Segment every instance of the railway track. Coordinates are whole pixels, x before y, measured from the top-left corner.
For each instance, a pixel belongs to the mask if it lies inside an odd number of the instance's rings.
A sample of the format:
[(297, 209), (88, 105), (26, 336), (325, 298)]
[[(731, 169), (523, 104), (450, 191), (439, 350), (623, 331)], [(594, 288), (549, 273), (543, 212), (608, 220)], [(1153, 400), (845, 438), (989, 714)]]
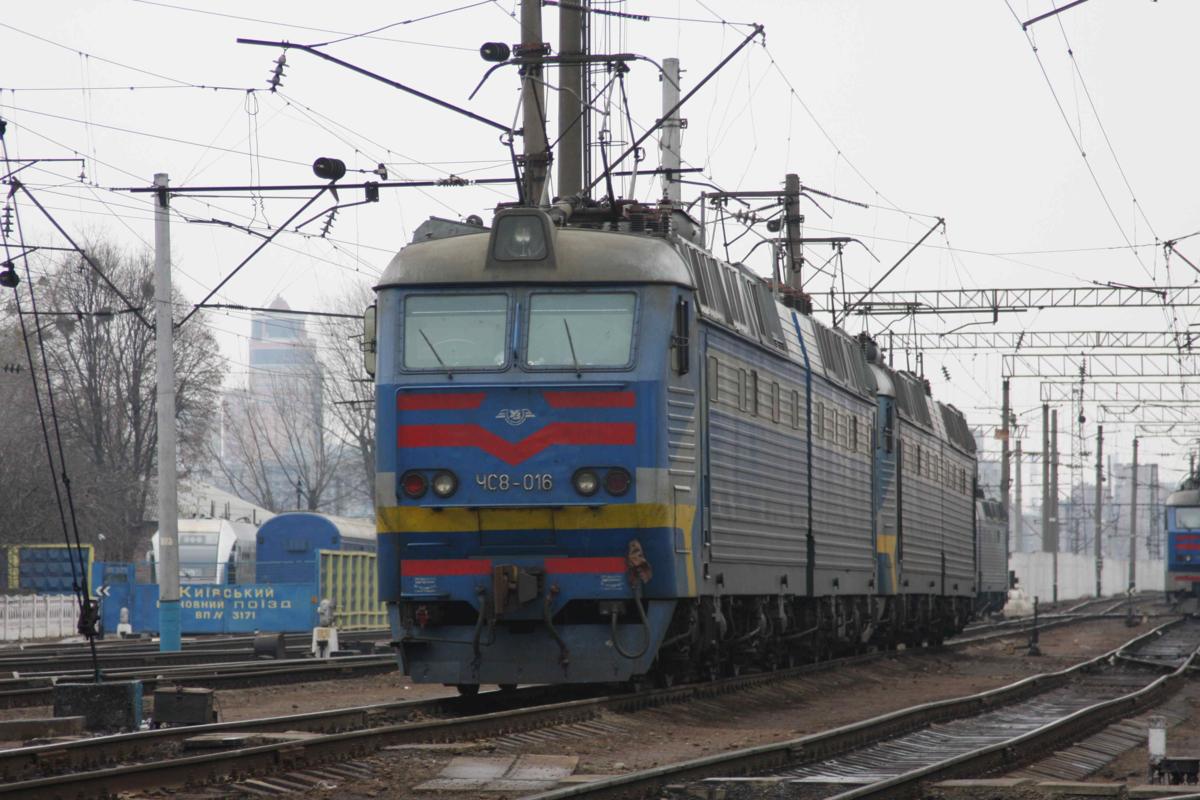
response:
[[(389, 745), (478, 739), (590, 720), (605, 712), (622, 712), (707, 698), (809, 673), (896, 656), (892, 653), (873, 653), (771, 672), (740, 676), (710, 683), (589, 697), (562, 687), (529, 687), (510, 692), (488, 692), (476, 698), (444, 698), (401, 702), (255, 720), (109, 736), (0, 752), (0, 796), (41, 797), (90, 796), (149, 788), (220, 781), (226, 776), (272, 773), (365, 755)], [(233, 746), (214, 752), (186, 751), (185, 741), (202, 734), (221, 736)], [(307, 731), (312, 736), (265, 742), (256, 735), (282, 731)], [(997, 631), (993, 637), (1013, 635), (1011, 631)], [(1097, 615), (1082, 615), (1079, 619), (1094, 619)]]
[(1139, 636), (1119, 648), (1065, 670), (1035, 676), (989, 692), (916, 706), (814, 735), (665, 766), (536, 795), (531, 800), (599, 799), (643, 797), (672, 784), (693, 784), (733, 776), (764, 776), (776, 788), (785, 783), (787, 796), (805, 799), (904, 798), (917, 794), (923, 782), (986, 774), (1012, 767), (1118, 719), (1158, 704), (1181, 685), (1200, 645), (1200, 620), (1178, 619)]
[[(102, 670), (142, 667), (191, 665), (256, 659), (254, 636), (231, 636), (187, 640), (180, 651), (160, 652), (157, 642), (143, 640), (108, 640), (97, 642), (97, 654)], [(59, 674), (65, 671), (91, 672), (92, 667), (91, 656), (86, 643), (45, 643), (0, 648), (0, 674)], [(386, 640), (391, 637), (387, 630), (348, 632), (340, 636), (344, 649), (365, 652), (377, 642)], [(310, 651), (310, 634), (284, 634), (285, 655), (289, 658), (306, 657)]]
[[(215, 688), (239, 688), (371, 675), (395, 671), (396, 663), (393, 655), (368, 655), (364, 656), (344, 656), (327, 659), (295, 659), (254, 661), (248, 660), (200, 665), (103, 670), (106, 680), (142, 680), (144, 692), (149, 693), (159, 686), (176, 686)], [(84, 671), (62, 671), (0, 680), (0, 708), (25, 708), (53, 704), (54, 684), (68, 682), (91, 682), (91, 669)]]

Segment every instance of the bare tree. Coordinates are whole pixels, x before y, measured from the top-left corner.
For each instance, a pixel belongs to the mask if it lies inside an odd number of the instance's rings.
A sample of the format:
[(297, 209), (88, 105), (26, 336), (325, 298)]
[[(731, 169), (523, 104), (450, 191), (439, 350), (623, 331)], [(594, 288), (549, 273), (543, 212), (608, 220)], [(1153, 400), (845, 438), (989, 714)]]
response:
[(225, 427), (222, 457), (215, 459), (221, 474), (237, 494), (274, 512), (298, 508), (312, 511), (329, 510), (346, 449), (327, 434), (323, 421), (318, 372), (314, 374), (269, 373), (255, 376), (251, 389), (230, 393), (223, 404)]
[[(363, 364), (363, 334), (361, 321), (357, 318), (333, 318), (323, 324), (321, 330), (321, 359), (324, 370), (323, 384), (329, 431), (352, 453), (350, 457), (360, 468), (359, 474), (350, 481), (351, 486), (358, 488), (367, 505), (374, 506), (376, 454), (375, 435), (374, 383), (366, 373)], [(330, 305), (332, 310), (338, 313), (359, 315), (374, 302), (374, 294), (368, 283), (352, 285)]]
[[(57, 316), (47, 346), (62, 432), (83, 457), (89, 475), (81, 483), (76, 505), (89, 528), (107, 532), (107, 556), (122, 559), (132, 558), (145, 528), (156, 475), (157, 424), (155, 406), (155, 332), (131, 311), (104, 279), (77, 256), (53, 266), (44, 309), (73, 314)], [(175, 336), (176, 415), (181, 463), (186, 468), (198, 458), (216, 420), (217, 401), (226, 368), (215, 339), (198, 318), (193, 320)], [(153, 319), (153, 263), (148, 253), (124, 253), (111, 244), (97, 241), (86, 249), (108, 279), (149, 318)], [(177, 294), (173, 306), (181, 310), (188, 307)]]
[(0, 408), (4, 409), (4, 419), (0, 429), (0, 490), (0, 543), (11, 544), (62, 540), (58, 518), (51, 513), (54, 507), (53, 474), (49, 468), (21, 331), (11, 299), (0, 305)]

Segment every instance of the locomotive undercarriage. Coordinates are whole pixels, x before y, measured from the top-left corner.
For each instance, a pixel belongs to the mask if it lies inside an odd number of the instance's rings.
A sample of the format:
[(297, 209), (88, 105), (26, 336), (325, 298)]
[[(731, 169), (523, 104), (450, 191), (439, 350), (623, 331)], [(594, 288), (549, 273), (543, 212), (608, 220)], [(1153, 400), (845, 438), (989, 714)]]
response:
[(972, 614), (972, 598), (929, 595), (800, 597), (780, 596), (721, 596), (679, 601), (649, 677), (664, 685), (740, 674), (744, 670), (771, 670), (875, 651), (940, 645), (945, 638), (960, 632)]

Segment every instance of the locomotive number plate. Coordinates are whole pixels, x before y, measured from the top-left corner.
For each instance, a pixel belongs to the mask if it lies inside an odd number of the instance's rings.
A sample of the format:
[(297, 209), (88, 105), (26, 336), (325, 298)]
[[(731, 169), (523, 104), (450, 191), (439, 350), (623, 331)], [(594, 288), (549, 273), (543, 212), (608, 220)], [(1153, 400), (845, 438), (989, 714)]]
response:
[(475, 477), (476, 484), (484, 490), (491, 492), (524, 491), (551, 491), (553, 487), (553, 477), (547, 473), (528, 473), (516, 475), (511, 475), (504, 473), (477, 473)]

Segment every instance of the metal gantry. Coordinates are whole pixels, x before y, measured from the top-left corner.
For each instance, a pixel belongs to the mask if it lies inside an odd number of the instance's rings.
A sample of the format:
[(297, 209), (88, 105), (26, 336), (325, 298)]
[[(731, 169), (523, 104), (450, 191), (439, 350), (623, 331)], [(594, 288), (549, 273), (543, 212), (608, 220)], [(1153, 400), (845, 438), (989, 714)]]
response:
[[(1200, 307), (1200, 286), (1135, 286), (1112, 283), (1069, 287), (999, 288), (977, 289), (939, 289), (873, 292), (869, 298), (861, 299), (850, 293), (834, 295), (836, 310), (843, 315), (880, 316), (923, 314), (990, 313), (996, 316), (1002, 312), (1015, 312), (1053, 308), (1154, 307)], [(821, 296), (814, 296), (814, 305), (823, 311), (835, 310), (821, 304)]]
[(1174, 352), (1188, 352), (1195, 346), (1200, 350), (1200, 333), (1164, 331), (1094, 331), (957, 331), (945, 333), (929, 333), (889, 332), (879, 338), (879, 344), (897, 351), (959, 351), (963, 350), (1012, 351), (1048, 350), (1086, 352), (1111, 349)]
[(1200, 370), (1200, 358), (1192, 353), (1158, 354), (1134, 353), (1109, 353), (1066, 355), (1060, 354), (1031, 354), (1016, 353), (1002, 355), (1002, 374), (1006, 377), (1022, 378), (1086, 376), (1089, 381), (1093, 378), (1143, 378), (1166, 377), (1185, 378), (1195, 376)]
[(1108, 424), (1131, 423), (1161, 425), (1190, 424), (1200, 425), (1200, 404), (1179, 404), (1175, 405), (1146, 403), (1138, 404), (1108, 404), (1101, 403), (1099, 423)]
[(1040, 383), (1039, 398), (1041, 402), (1066, 403), (1078, 398), (1081, 391), (1083, 402), (1113, 403), (1200, 404), (1200, 375), (1189, 378), (1161, 378), (1138, 381), (1104, 379), (1096, 380), (1090, 379), (1082, 383), (1077, 378), (1073, 380), (1044, 380)]

